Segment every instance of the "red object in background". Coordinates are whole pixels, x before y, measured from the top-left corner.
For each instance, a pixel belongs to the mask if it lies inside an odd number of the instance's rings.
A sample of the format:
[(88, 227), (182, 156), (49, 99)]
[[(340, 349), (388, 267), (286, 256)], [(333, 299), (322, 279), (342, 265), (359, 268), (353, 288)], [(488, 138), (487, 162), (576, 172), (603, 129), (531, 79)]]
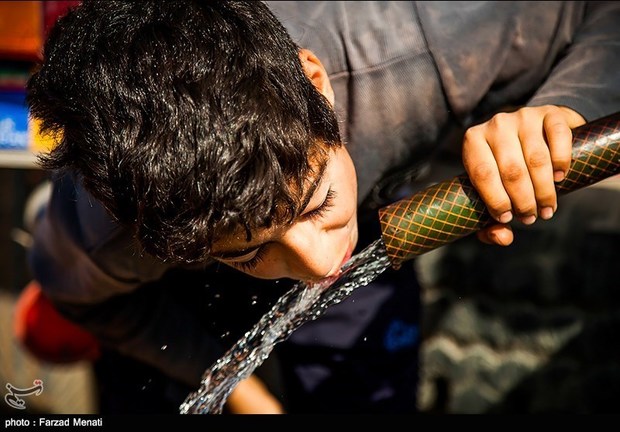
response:
[(40, 360), (50, 363), (63, 364), (81, 361), (94, 361), (100, 356), (100, 345), (96, 338), (90, 333), (60, 315), (44, 294), (36, 281), (32, 281), (22, 291), (15, 305), (14, 314), (14, 334), (17, 340), (32, 354)]
[(81, 1), (0, 1), (0, 60), (25, 61), (33, 62), (40, 60), (44, 41), (49, 30), (54, 24), (58, 18), (67, 12), (69, 8), (78, 5)]
[(45, 1), (41, 2), (43, 5), (44, 29), (44, 35), (48, 35), (47, 34), (58, 18), (65, 14), (70, 8), (78, 5), (82, 1)]

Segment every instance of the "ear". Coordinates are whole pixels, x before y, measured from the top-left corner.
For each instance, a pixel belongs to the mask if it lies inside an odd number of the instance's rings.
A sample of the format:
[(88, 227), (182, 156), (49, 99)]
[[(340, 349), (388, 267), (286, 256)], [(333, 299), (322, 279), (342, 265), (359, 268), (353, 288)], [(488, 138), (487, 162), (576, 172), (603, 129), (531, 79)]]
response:
[(299, 55), (305, 74), (319, 91), (325, 96), (332, 106), (334, 105), (334, 94), (327, 72), (316, 55), (307, 49), (300, 49)]

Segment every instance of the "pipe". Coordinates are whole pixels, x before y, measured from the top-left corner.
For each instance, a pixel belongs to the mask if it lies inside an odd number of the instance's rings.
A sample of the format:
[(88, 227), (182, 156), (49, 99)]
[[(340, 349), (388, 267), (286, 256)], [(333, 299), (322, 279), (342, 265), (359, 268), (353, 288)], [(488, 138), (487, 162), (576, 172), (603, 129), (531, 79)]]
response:
[[(493, 221), (480, 197), (465, 173), (436, 184), (411, 196), (379, 209), (381, 236), (392, 265), (397, 268), (406, 261), (482, 229)], [(620, 112), (587, 123), (573, 130), (573, 145), (571, 165), (563, 181), (556, 184), (557, 194), (564, 194), (593, 184), (620, 172)]]

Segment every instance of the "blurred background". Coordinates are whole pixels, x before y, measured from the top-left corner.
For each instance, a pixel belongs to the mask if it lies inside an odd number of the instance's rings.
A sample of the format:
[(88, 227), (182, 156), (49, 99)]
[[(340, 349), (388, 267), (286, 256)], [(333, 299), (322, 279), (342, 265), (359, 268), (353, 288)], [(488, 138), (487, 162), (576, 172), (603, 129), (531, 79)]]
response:
[[(551, 221), (540, 221), (529, 227), (515, 224), (515, 243), (509, 249), (481, 244), (474, 235), (418, 257), (411, 265), (417, 266), (423, 281), (422, 363), (419, 408), (423, 413), (619, 413), (620, 397), (620, 180), (613, 178), (561, 198), (557, 215)], [(0, 256), (0, 387), (5, 397), (7, 385), (24, 390), (33, 386), (35, 379), (43, 382), (44, 390), (38, 395), (24, 396), (26, 411), (45, 413), (97, 413), (91, 361), (49, 362), (36, 357), (20, 343), (15, 326), (15, 309), (31, 277), (25, 260), (29, 241), (29, 201), (45, 183), (48, 175), (36, 167), (35, 155), (53, 145), (38, 133), (36, 123), (29, 119), (23, 100), (25, 82), (40, 55), (45, 35), (55, 20), (78, 1), (0, 1)], [(420, 187), (462, 172), (456, 147), (447, 146)], [(5, 400), (0, 403), (0, 413), (17, 413)]]
[[(0, 1), (0, 195), (2, 199), (0, 207), (0, 386), (2, 393), (0, 404), (0, 413), (15, 414), (22, 412), (63, 413), (94, 413), (96, 402), (92, 392), (93, 383), (90, 364), (86, 362), (62, 363), (51, 363), (42, 361), (25, 349), (15, 336), (15, 306), (20, 294), (30, 281), (30, 276), (26, 261), (26, 251), (29, 244), (28, 221), (26, 206), (29, 197), (43, 185), (48, 176), (36, 166), (35, 154), (46, 150), (51, 143), (38, 134), (37, 125), (29, 118), (24, 103), (24, 88), (26, 80), (40, 56), (45, 35), (57, 18), (77, 1)], [(43, 391), (38, 395), (23, 396), (25, 410), (18, 411), (6, 403), (7, 385), (20, 389), (30, 389), (36, 379), (43, 381)]]
[(420, 398), (420, 407), (423, 411), (442, 413), (620, 413), (620, 270), (620, 182), (616, 176), (559, 198), (557, 214), (549, 221), (538, 221), (529, 227), (514, 223), (515, 242), (508, 248), (485, 245), (472, 236), (422, 255), (416, 262), (423, 281), (423, 335)]

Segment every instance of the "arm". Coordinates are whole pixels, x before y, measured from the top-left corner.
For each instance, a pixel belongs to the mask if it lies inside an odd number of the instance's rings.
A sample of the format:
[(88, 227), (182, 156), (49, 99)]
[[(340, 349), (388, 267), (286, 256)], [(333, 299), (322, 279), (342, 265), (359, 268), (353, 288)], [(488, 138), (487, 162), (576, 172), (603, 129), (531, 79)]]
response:
[(228, 398), (226, 404), (228, 411), (233, 414), (284, 414), (284, 410), (279, 400), (272, 395), (260, 378), (253, 375), (251, 376), (239, 382)]
[(589, 120), (620, 110), (620, 83), (617, 78), (620, 55), (620, 27), (616, 24), (620, 18), (620, 6), (615, 2), (588, 2), (583, 19), (573, 36), (573, 43), (556, 62), (548, 77), (525, 107), (512, 113), (502, 113), (467, 131), (463, 145), (463, 160), (465, 168), (492, 215), (499, 223), (479, 232), (478, 236), (481, 240), (502, 245), (511, 244), (513, 237), (508, 223), (514, 216), (527, 225), (539, 218), (549, 219), (557, 209), (557, 198), (553, 181), (560, 181), (570, 164), (572, 137), (571, 130)]
[(620, 80), (618, 80), (618, 71), (620, 67), (620, 4), (616, 2), (602, 2), (590, 1), (586, 3), (584, 17), (573, 36), (573, 42), (560, 59), (558, 59), (548, 78), (539, 88), (529, 102), (528, 106), (557, 105), (570, 107), (583, 116), (587, 122), (620, 110)]
[[(201, 301), (203, 292), (186, 283), (163, 265), (140, 261), (127, 243), (95, 202), (76, 186), (69, 176), (55, 183), (53, 196), (44, 215), (38, 222), (34, 236), (35, 241), (29, 255), (31, 268), (35, 277), (41, 284), (46, 295), (63, 315), (93, 333), (101, 343), (158, 368), (173, 378), (193, 388), (198, 388), (203, 372), (225, 352), (219, 340), (205, 328), (206, 314), (199, 313), (206, 303)], [(264, 398), (269, 410), (277, 412), (275, 399), (252, 378), (249, 386), (241, 385), (231, 395), (236, 411), (249, 412)]]

